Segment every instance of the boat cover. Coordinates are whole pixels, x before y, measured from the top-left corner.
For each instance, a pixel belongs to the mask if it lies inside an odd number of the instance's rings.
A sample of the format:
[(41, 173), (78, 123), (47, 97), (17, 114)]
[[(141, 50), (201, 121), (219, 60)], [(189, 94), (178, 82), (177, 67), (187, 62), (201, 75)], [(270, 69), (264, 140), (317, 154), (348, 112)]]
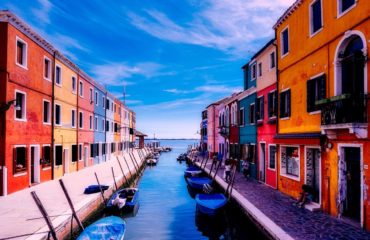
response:
[(106, 217), (99, 220), (95, 222), (89, 226), (81, 233), (77, 239), (78, 240), (119, 240), (124, 239), (125, 232), (126, 228), (126, 222), (122, 219), (118, 217), (112, 216), (108, 217)]
[(215, 210), (224, 206), (227, 202), (227, 198), (221, 193), (218, 193), (214, 194), (197, 194), (196, 196), (196, 200), (197, 204), (198, 204), (209, 209)]

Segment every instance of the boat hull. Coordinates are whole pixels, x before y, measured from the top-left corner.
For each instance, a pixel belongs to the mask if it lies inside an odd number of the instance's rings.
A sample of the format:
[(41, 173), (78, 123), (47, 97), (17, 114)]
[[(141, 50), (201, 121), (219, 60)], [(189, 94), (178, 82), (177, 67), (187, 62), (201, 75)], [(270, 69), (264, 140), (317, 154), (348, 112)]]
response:
[(197, 208), (201, 213), (212, 216), (216, 215), (219, 210), (225, 206), (227, 202), (227, 198), (222, 194), (218, 193), (214, 194), (197, 194), (195, 198), (197, 204)]
[(122, 219), (118, 217), (112, 216), (108, 217), (106, 217), (99, 220), (95, 222), (89, 226), (81, 233), (77, 239), (80, 240), (120, 240), (124, 239), (125, 232), (126, 228), (126, 222)]
[(204, 177), (189, 177), (187, 178), (186, 178), (188, 183), (190, 187), (201, 190), (205, 184), (211, 184), (212, 182), (212, 180), (208, 178)]

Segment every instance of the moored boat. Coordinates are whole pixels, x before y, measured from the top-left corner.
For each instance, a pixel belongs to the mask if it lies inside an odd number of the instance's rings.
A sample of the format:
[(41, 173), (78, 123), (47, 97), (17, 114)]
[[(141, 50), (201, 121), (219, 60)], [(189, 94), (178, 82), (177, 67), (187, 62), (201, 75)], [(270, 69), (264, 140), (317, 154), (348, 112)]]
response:
[(187, 182), (188, 182), (189, 186), (195, 189), (202, 190), (204, 185), (207, 184), (211, 184), (212, 182), (212, 180), (206, 177), (190, 177), (186, 178)]
[(227, 199), (224, 194), (220, 193), (217, 193), (213, 194), (197, 194), (195, 198), (197, 205), (198, 210), (203, 213), (207, 215), (215, 215), (219, 209), (226, 205), (227, 201)]
[(126, 222), (122, 219), (118, 217), (112, 216), (108, 217), (106, 217), (99, 220), (95, 222), (86, 228), (82, 232), (77, 239), (80, 240), (120, 240), (124, 239), (125, 232), (126, 228)]
[(156, 165), (157, 164), (157, 160), (153, 158), (148, 159), (146, 161), (147, 165)]
[(119, 190), (112, 195), (107, 204), (106, 207), (107, 212), (122, 211), (126, 211), (124, 210), (130, 211), (138, 204), (139, 200), (139, 192), (138, 188), (126, 188)]
[(84, 191), (84, 194), (89, 194), (96, 193), (100, 192), (100, 188), (101, 186), (102, 189), (102, 191), (104, 191), (108, 189), (110, 187), (105, 185), (102, 185), (101, 184), (99, 188), (99, 185), (89, 185), (91, 186), (86, 187)]
[(197, 176), (202, 173), (202, 170), (195, 166), (191, 166), (187, 168), (184, 172), (185, 177), (192, 177)]

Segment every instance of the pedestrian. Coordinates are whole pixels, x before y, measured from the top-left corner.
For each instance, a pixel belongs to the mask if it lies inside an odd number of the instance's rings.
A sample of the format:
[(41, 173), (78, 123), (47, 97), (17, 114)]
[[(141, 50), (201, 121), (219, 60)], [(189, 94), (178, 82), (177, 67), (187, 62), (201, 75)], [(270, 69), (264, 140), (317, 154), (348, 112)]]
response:
[(243, 175), (247, 178), (249, 178), (249, 163), (247, 159), (244, 159), (242, 163), (242, 165)]
[(225, 162), (225, 181), (228, 182), (231, 180), (231, 164), (230, 159), (226, 159)]

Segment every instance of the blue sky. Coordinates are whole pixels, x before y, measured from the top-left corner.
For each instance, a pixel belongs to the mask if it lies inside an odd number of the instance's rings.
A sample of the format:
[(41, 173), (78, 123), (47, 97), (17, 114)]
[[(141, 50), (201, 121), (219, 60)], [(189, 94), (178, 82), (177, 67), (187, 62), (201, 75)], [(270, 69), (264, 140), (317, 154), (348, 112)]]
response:
[(42, 36), (62, 52), (91, 76), (109, 89), (112, 93), (121, 98), (124, 86), (126, 86), (126, 104), (137, 113), (137, 128), (152, 137), (171, 138), (199, 138), (197, 134), (201, 117), (201, 112), (207, 105), (232, 93), (242, 89), (243, 77), (241, 66), (270, 39), (274, 36), (272, 27), (280, 15), (292, 4), (293, 0), (160, 0), (143, 0), (139, 1), (117, 0), (104, 1), (98, 0), (77, 1), (73, 0), (54, 1), (42, 0), (3, 0), (0, 7), (12, 11), (28, 23)]

